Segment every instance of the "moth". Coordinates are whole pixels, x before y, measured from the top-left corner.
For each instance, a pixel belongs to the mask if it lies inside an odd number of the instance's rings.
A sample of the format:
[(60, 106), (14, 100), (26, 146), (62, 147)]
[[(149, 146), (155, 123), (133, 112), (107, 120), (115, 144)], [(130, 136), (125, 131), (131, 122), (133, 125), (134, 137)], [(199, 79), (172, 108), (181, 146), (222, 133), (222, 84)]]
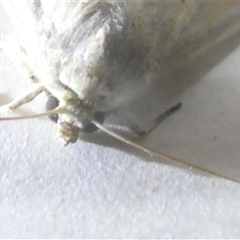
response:
[[(215, 44), (222, 42), (240, 31), (240, 3), (236, 1), (197, 2), (179, 1), (171, 2), (165, 1), (58, 1), (32, 0), (34, 1), (3, 1), (5, 7), (11, 19), (19, 31), (19, 40), (8, 38), (1, 41), (1, 46), (9, 56), (26, 74), (36, 86), (34, 90), (6, 105), (1, 107), (2, 111), (14, 110), (24, 104), (31, 101), (42, 92), (46, 92), (48, 96), (46, 113), (33, 116), (49, 115), (52, 120), (57, 122), (58, 134), (66, 144), (73, 143), (77, 141), (82, 132), (93, 132), (100, 129), (115, 137), (149, 153), (154, 154), (172, 161), (179, 161), (143, 147), (112, 132), (103, 126), (103, 122), (108, 115), (125, 106), (135, 97), (139, 97), (144, 90), (155, 81), (161, 81), (160, 74), (164, 67), (172, 64), (174, 68), (182, 68), (188, 63)], [(130, 114), (126, 122), (131, 129), (139, 135), (146, 133), (152, 129), (168, 116), (180, 108), (182, 104), (178, 103), (162, 114), (148, 126), (142, 128)], [(204, 171), (212, 174), (212, 171)]]

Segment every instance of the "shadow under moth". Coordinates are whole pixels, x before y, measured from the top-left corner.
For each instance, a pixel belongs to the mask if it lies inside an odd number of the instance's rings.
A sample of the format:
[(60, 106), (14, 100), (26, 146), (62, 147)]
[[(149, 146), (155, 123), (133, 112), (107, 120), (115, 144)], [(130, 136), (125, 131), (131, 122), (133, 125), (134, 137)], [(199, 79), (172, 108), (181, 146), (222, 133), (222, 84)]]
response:
[[(45, 113), (21, 117), (2, 117), (1, 120), (23, 119), (44, 116), (48, 116), (57, 123), (58, 136), (67, 144), (76, 142), (81, 134), (93, 132), (99, 129), (116, 138), (150, 154), (207, 173), (230, 180), (235, 180), (202, 168), (188, 164), (182, 161), (157, 152), (125, 138), (115, 133), (103, 126), (104, 119), (117, 110), (127, 105), (130, 100), (136, 97), (140, 97), (142, 92), (156, 79), (161, 82), (160, 73), (164, 65), (169, 65), (174, 61), (176, 68), (181, 68), (215, 45), (223, 42), (240, 31), (240, 2), (236, 1), (227, 2), (219, 1), (212, 2), (178, 1), (173, 2), (165, 1), (61, 1), (53, 0), (49, 1), (35, 0), (31, 1), (3, 1), (6, 10), (19, 33), (19, 39), (8, 37), (1, 40), (0, 46), (15, 64), (22, 69), (35, 86), (34, 90), (6, 105), (0, 107), (3, 112), (14, 110), (26, 103), (31, 101), (42, 92), (46, 92), (48, 97)], [(162, 121), (181, 107), (180, 102), (161, 114), (146, 127), (138, 126), (138, 121), (131, 116), (126, 123), (137, 135), (143, 135), (150, 131)]]

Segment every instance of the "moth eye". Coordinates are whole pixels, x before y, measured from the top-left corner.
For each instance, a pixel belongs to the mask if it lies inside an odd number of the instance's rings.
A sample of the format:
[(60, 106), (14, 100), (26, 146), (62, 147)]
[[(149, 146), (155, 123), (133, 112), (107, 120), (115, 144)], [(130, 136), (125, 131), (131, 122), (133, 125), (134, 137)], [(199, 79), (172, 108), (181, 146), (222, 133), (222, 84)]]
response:
[[(98, 129), (94, 124), (90, 123), (86, 125), (82, 130), (82, 132), (87, 133), (91, 133), (97, 131)], [(94, 119), (100, 123), (102, 124), (104, 121), (104, 113), (102, 112), (98, 112), (94, 114)]]
[[(52, 96), (49, 96), (47, 101), (46, 104), (46, 111), (50, 111), (53, 110), (59, 106), (59, 102), (58, 99), (51, 95)], [(52, 115), (47, 116), (54, 122), (57, 123), (58, 119), (58, 115), (56, 114)]]

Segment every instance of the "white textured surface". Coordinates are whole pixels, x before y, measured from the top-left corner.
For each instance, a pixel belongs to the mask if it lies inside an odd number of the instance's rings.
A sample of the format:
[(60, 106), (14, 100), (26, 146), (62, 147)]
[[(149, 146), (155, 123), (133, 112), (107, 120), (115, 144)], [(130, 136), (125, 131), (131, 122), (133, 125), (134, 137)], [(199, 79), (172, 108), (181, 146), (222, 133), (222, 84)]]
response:
[[(12, 122), (1, 122), (0, 143), (0, 238), (105, 238), (240, 238), (240, 185), (210, 176), (204, 176), (196, 172), (170, 165), (135, 150), (103, 134), (95, 136), (103, 146), (82, 142), (64, 148), (55, 138), (55, 125), (46, 119), (40, 119)], [(179, 99), (184, 103), (183, 108), (164, 122), (150, 135), (144, 140), (144, 144), (187, 161), (240, 179), (240, 146), (239, 103), (240, 87), (239, 48), (211, 71), (184, 92)], [(0, 104), (6, 103), (23, 92), (31, 86), (14, 67), (4, 53), (0, 51)], [(43, 96), (38, 99), (18, 113), (29, 113), (44, 111), (45, 101)], [(0, 36), (4, 35), (13, 29), (4, 12), (0, 7)], [(190, 78), (195, 78), (192, 70)]]

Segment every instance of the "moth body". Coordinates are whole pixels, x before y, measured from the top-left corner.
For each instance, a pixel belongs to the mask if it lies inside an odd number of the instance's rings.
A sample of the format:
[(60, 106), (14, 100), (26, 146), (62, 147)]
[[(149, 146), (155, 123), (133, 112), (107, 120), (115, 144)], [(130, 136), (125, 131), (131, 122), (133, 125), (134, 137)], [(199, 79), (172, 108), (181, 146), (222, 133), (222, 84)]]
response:
[[(171, 63), (172, 68), (181, 68), (186, 63), (204, 50), (208, 49), (209, 40), (219, 41), (238, 31), (240, 19), (239, 14), (240, 4), (236, 2), (231, 6), (221, 2), (213, 3), (200, 3), (179, 1), (174, 3), (164, 2), (112, 1), (54, 1), (5, 1), (4, 3), (11, 18), (20, 32), (20, 41), (13, 47), (9, 46), (10, 41), (6, 42), (5, 49), (9, 56), (27, 72), (30, 78), (44, 87), (46, 91), (56, 98), (62, 111), (58, 115), (58, 133), (67, 143), (76, 141), (80, 132), (84, 132), (89, 127), (96, 116), (103, 116), (128, 104), (129, 99), (139, 95), (155, 80), (161, 81), (159, 72)], [(227, 30), (222, 34), (223, 28)]]

